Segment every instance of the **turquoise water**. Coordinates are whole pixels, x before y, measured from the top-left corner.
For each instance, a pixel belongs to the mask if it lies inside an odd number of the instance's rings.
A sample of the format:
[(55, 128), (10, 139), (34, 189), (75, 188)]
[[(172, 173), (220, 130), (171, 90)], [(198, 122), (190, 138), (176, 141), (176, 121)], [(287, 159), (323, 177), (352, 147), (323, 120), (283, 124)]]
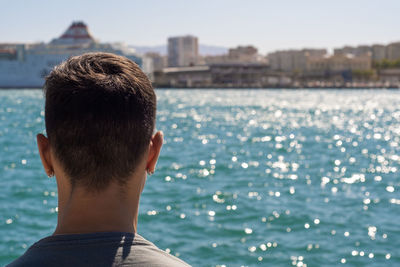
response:
[[(320, 90), (193, 90), (158, 90), (158, 128), (164, 131), (166, 139), (156, 173), (148, 179), (141, 201), (138, 232), (160, 247), (196, 266), (334, 266), (339, 265), (362, 266), (400, 266), (400, 181), (398, 177), (400, 158), (400, 91)], [(20, 91), (6, 90), (0, 93), (0, 265), (4, 265), (19, 256), (36, 240), (52, 233), (56, 224), (57, 208), (56, 180), (47, 178), (41, 166), (36, 148), (35, 134), (44, 130), (42, 93), (38, 90)]]

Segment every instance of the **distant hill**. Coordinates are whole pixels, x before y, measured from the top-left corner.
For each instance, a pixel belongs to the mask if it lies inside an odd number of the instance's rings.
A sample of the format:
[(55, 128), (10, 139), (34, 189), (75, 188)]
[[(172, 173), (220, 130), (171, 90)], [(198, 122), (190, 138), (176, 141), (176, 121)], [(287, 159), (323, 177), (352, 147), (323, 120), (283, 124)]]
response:
[(166, 55), (167, 53), (167, 49), (166, 45), (150, 46), (137, 46), (131, 45), (130, 47), (134, 48), (136, 51), (136, 52), (140, 54), (144, 54), (150, 52), (154, 52), (159, 53), (162, 55)]
[[(207, 45), (199, 44), (199, 53), (202, 55), (219, 55), (227, 53), (229, 48), (219, 46)], [(167, 53), (167, 45), (149, 46), (139, 46), (131, 45), (131, 47), (135, 48), (138, 53), (140, 54), (144, 54), (148, 52), (156, 52), (161, 54), (162, 55), (166, 55)]]
[(199, 47), (199, 52), (200, 54), (205, 56), (206, 55), (211, 55), (209, 56), (215, 55), (219, 55), (228, 53), (229, 48), (219, 46), (207, 45), (200, 44)]

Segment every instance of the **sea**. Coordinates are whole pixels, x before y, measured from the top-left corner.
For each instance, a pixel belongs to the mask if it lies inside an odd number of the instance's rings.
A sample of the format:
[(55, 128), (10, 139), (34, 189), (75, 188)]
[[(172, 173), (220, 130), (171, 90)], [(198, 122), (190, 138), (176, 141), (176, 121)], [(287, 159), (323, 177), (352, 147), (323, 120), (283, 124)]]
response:
[[(251, 90), (201, 89), (197, 90), (157, 89), (158, 104), (157, 129), (164, 132), (165, 140), (155, 174), (148, 178), (141, 200), (138, 232), (160, 248), (196, 266), (400, 266), (400, 90), (348, 90), (342, 89), (312, 90)], [(55, 179), (49, 179), (42, 168), (37, 150), (35, 134), (44, 132), (44, 104), (42, 91), (38, 90), (0, 90), (0, 265), (5, 265), (24, 253), (35, 241), (53, 233), (57, 219), (57, 193)]]

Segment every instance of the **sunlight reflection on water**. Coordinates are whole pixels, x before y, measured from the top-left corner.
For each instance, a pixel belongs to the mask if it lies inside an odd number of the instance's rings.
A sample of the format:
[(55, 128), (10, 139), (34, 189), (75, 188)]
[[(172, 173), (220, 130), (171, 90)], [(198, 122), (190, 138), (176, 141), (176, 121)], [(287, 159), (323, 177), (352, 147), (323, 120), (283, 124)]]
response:
[[(398, 226), (400, 202), (398, 171), (400, 160), (400, 93), (396, 91), (251, 90), (193, 90), (158, 90), (158, 129), (164, 131), (165, 142), (156, 173), (148, 181), (142, 197), (138, 232), (162, 248), (196, 266), (266, 265), (326, 266), (342, 264), (377, 266), (400, 264), (400, 235)], [(0, 197), (2, 211), (0, 215), (0, 263), (4, 264), (21, 254), (36, 240), (51, 233), (56, 222), (56, 189), (54, 181), (46, 178), (36, 151), (35, 134), (44, 130), (42, 96), (41, 91), (0, 91), (0, 174), (1, 178)]]

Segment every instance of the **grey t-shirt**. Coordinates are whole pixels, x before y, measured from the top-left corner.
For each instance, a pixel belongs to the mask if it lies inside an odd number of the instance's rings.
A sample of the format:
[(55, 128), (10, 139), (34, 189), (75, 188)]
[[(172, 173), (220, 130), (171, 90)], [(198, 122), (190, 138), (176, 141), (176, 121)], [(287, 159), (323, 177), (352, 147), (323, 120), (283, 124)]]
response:
[(159, 249), (152, 243), (137, 234), (114, 232), (106, 233), (75, 234), (50, 236), (40, 240), (34, 244), (20, 257), (8, 265), (9, 267), (24, 266), (55, 266), (59, 267), (68, 266), (76, 267), (87, 266), (148, 266), (152, 267), (165, 266), (172, 266), (181, 267), (189, 265), (181, 260)]

